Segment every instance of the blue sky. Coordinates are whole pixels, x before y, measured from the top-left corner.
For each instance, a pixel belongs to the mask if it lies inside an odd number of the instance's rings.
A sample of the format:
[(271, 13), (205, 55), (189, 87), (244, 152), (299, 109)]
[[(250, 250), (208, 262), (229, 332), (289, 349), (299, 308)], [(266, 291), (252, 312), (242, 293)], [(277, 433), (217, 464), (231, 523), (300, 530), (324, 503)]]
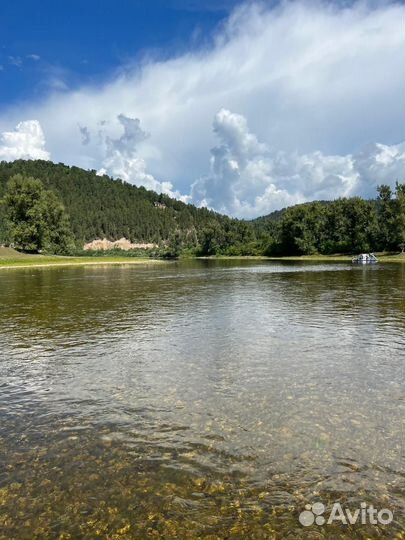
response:
[(355, 2), (319, 0), (288, 1), (232, 0), (35, 0), (3, 1), (1, 6), (0, 35), (0, 159), (49, 159), (87, 168), (238, 217), (254, 217), (282, 207), (304, 201), (358, 195), (373, 197), (378, 183), (394, 184), (396, 180), (405, 180), (405, 76), (403, 20), (405, 15), (404, 2), (377, 0)]
[(3, 0), (1, 8), (1, 37), (0, 64), (3, 68), (0, 74), (1, 87), (0, 104), (2, 108), (13, 102), (23, 99), (38, 98), (49, 90), (55, 77), (60, 78), (71, 88), (84, 83), (99, 82), (111, 75), (116, 69), (146, 53), (165, 58), (208, 44), (216, 28), (236, 4), (237, 0), (220, 0), (216, 1), (190, 0), (43, 0), (39, 2), (32, 0)]

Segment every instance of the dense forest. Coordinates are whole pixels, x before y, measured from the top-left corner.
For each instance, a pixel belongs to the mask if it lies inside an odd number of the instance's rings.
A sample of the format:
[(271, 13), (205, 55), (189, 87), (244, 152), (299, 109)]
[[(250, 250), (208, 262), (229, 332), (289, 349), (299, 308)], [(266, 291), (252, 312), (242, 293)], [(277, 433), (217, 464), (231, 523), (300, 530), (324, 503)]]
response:
[(317, 201), (294, 206), (255, 221), (257, 236), (268, 235), (269, 241), (265, 254), (276, 255), (347, 254), (372, 251), (397, 251), (404, 249), (405, 235), (405, 185), (397, 182), (395, 190), (386, 185), (378, 186), (376, 200), (365, 200), (359, 197), (345, 198), (329, 201)]
[[(201, 208), (175, 200), (167, 196), (103, 176), (97, 176), (96, 172), (40, 160), (0, 162), (0, 244), (13, 244), (18, 247), (58, 252), (80, 251), (84, 243), (99, 238), (114, 240), (124, 237), (133, 242), (150, 242), (158, 244), (168, 254), (174, 256), (184, 253), (195, 255), (286, 255), (355, 253), (365, 251), (399, 251), (405, 242), (405, 184), (396, 183), (395, 191), (384, 185), (379, 187), (375, 200), (365, 200), (357, 197), (300, 204), (251, 221), (238, 220)], [(27, 196), (31, 197), (31, 203), (27, 206)]]
[[(195, 246), (204, 242), (202, 231), (206, 231), (208, 237), (212, 238), (213, 249), (217, 249), (216, 240), (224, 248), (239, 242), (247, 243), (246, 231), (250, 231), (251, 227), (244, 222), (221, 215), (204, 208), (199, 208), (133, 185), (120, 180), (114, 180), (106, 176), (97, 176), (96, 171), (90, 171), (42, 160), (19, 160), (12, 162), (0, 162), (0, 199), (4, 197), (9, 179), (18, 174), (40, 180), (46, 190), (53, 191), (63, 205), (69, 217), (76, 248), (80, 248), (86, 242), (105, 237), (113, 241), (123, 237), (133, 242), (151, 242), (159, 244), (170, 241), (189, 246)], [(12, 241), (7, 230), (4, 204), (0, 211), (0, 244)]]

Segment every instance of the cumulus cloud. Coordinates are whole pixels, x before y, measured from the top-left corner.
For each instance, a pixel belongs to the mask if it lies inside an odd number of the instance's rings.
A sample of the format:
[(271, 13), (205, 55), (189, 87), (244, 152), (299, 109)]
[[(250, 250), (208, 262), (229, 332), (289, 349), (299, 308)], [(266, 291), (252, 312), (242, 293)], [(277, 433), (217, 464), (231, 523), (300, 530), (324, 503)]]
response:
[(142, 186), (160, 193), (164, 193), (182, 200), (188, 200), (188, 197), (182, 196), (179, 192), (173, 191), (173, 185), (169, 182), (161, 182), (155, 179), (151, 174), (147, 173), (145, 160), (137, 155), (137, 146), (149, 138), (149, 134), (141, 128), (139, 119), (128, 117), (120, 113), (117, 117), (118, 122), (123, 129), (123, 133), (119, 137), (115, 138), (105, 134), (102, 130), (98, 133), (103, 138), (105, 153), (101, 168), (98, 172), (99, 175), (108, 174), (114, 177), (119, 178), (135, 185)]
[[(403, 139), (403, 119), (405, 115), (405, 71), (402, 66), (405, 37), (403, 30), (404, 5), (388, 1), (381, 2), (283, 2), (274, 7), (273, 3), (248, 3), (237, 8), (213, 38), (211, 47), (164, 60), (148, 57), (134, 65), (127, 65), (103, 84), (54, 93), (41, 102), (4, 111), (0, 123), (17, 122), (25, 118), (38, 118), (45, 130), (50, 151), (55, 160), (97, 169), (104, 167), (137, 183), (146, 182), (149, 187), (170, 182), (176, 192), (189, 193), (191, 183), (199, 179), (193, 189), (193, 196), (217, 208), (228, 208), (237, 215), (254, 215), (297, 200), (356, 193), (373, 196), (378, 171), (389, 169), (382, 163), (392, 151), (392, 175), (396, 169), (402, 149), (394, 149)], [(101, 120), (105, 120), (111, 140), (118, 141), (125, 127), (116, 117), (122, 113), (128, 119), (140, 118), (152, 135), (136, 143), (136, 151), (107, 145), (105, 135), (97, 137)], [(243, 149), (227, 137), (225, 119), (217, 131), (211, 129), (212, 118), (223, 108), (249, 120), (250, 133), (262, 147), (258, 149), (252, 141)], [(77, 135), (77, 124), (85, 125), (94, 135), (86, 146)], [(211, 147), (216, 149), (211, 158), (222, 173), (211, 169), (207, 175), (207, 155)], [(233, 163), (230, 156), (237, 156), (238, 171)], [(222, 184), (219, 178), (229, 178), (228, 184)], [(206, 175), (212, 180), (201, 181)]]
[(367, 196), (371, 189), (375, 192), (376, 187), (380, 184), (388, 184), (392, 186), (396, 181), (405, 182), (405, 142), (397, 145), (371, 144), (366, 147), (360, 152), (353, 156), (353, 160), (354, 166), (359, 175), (357, 184), (352, 192)]
[(210, 174), (199, 179), (192, 185), (191, 195), (194, 202), (200, 206), (209, 206), (222, 212), (247, 218), (267, 213), (276, 209), (300, 202), (317, 199), (330, 199), (358, 194), (368, 195), (371, 189), (375, 192), (376, 186), (381, 183), (393, 184), (397, 180), (405, 180), (405, 143), (393, 146), (379, 144), (371, 145), (354, 155), (325, 155), (319, 151), (305, 154), (291, 153), (280, 151), (273, 152), (249, 130), (246, 119), (241, 115), (222, 109), (215, 116), (213, 129), (219, 140), (219, 145), (211, 149)]
[(0, 134), (0, 160), (11, 161), (17, 159), (42, 159), (47, 160), (51, 157), (49, 153), (45, 148), (45, 139), (43, 131), (40, 124), (37, 120), (29, 120), (18, 123), (16, 127), (13, 131), (6, 131)]
[(211, 150), (210, 174), (193, 183), (191, 191), (192, 200), (198, 205), (212, 207), (222, 212), (245, 217), (258, 207), (264, 199), (272, 198), (272, 205), (288, 202), (295, 202), (294, 196), (290, 196), (286, 190), (277, 188), (272, 175), (273, 165), (269, 150), (264, 143), (260, 143), (255, 135), (249, 131), (246, 119), (241, 115), (233, 113), (225, 109), (221, 109), (214, 118), (213, 129), (219, 140), (220, 144)]

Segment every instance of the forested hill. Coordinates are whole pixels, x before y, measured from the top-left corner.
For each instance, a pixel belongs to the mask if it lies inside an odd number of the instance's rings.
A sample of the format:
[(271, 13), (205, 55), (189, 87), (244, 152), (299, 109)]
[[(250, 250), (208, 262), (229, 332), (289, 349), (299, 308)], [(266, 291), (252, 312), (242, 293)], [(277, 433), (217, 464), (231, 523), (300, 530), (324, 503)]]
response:
[(111, 241), (124, 237), (132, 241), (159, 242), (167, 239), (176, 231), (180, 231), (185, 235), (194, 236), (205, 227), (214, 225), (227, 230), (237, 228), (239, 222), (205, 209), (193, 206), (139, 187), (134, 186), (120, 180), (114, 180), (106, 176), (97, 176), (95, 171), (87, 171), (77, 167), (72, 167), (41, 160), (19, 160), (12, 162), (0, 162), (0, 200), (4, 193), (7, 182), (13, 175), (19, 174), (41, 180), (45, 188), (53, 191), (60, 199), (69, 215), (72, 231), (77, 245), (98, 238), (108, 237)]
[(359, 197), (345, 198), (332, 201), (318, 201), (296, 205), (250, 222), (231, 218), (203, 208), (199, 208), (107, 176), (97, 176), (96, 172), (45, 161), (27, 161), (20, 160), (10, 163), (0, 161), (0, 213), (0, 244), (12, 244), (23, 250), (53, 250), (57, 252), (68, 252), (70, 245), (80, 250), (84, 243), (99, 238), (114, 240), (124, 237), (133, 242), (154, 242), (172, 255), (187, 251), (199, 255), (287, 255), (351, 253), (405, 249), (405, 184), (396, 183), (395, 190), (386, 185), (378, 186), (375, 200), (365, 200)]

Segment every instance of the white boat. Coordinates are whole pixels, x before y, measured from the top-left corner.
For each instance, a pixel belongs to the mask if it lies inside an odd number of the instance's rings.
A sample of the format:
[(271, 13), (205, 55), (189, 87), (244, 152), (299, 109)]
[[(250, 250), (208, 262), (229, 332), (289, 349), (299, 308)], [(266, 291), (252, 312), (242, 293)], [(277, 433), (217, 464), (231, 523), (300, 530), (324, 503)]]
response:
[(355, 264), (373, 264), (378, 263), (378, 260), (376, 256), (372, 253), (368, 254), (369, 253), (365, 253), (357, 256), (352, 259), (352, 263)]

